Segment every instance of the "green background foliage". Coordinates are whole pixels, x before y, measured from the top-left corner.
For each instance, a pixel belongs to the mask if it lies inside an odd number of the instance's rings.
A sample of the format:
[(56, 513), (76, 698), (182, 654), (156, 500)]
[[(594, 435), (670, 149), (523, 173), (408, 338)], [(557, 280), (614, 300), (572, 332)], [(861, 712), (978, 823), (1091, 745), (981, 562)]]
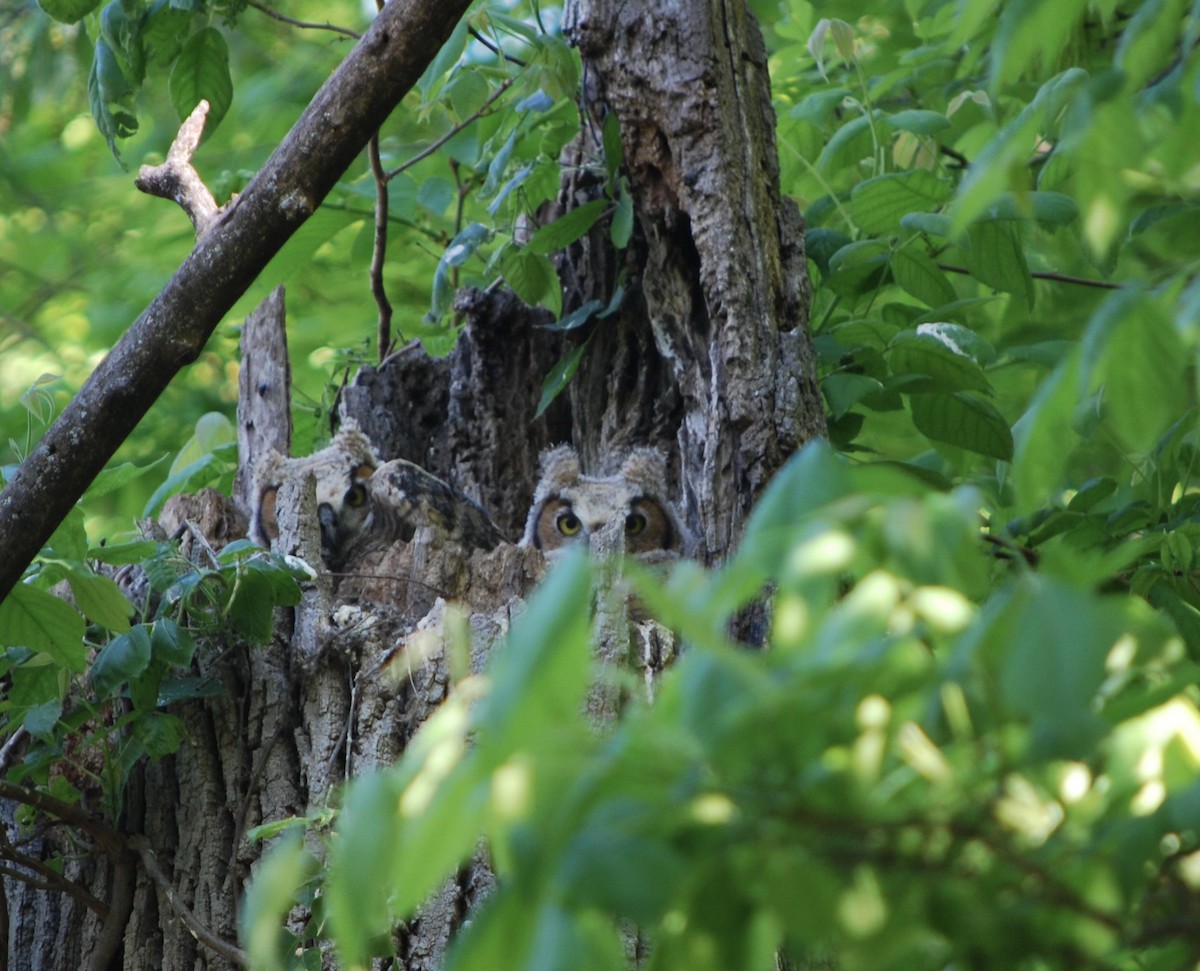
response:
[[(1198, 343), (1200, 4), (1183, 0), (1063, 2), (958, 0), (754, 0), (770, 56), (783, 187), (806, 214), (814, 298), (811, 321), (832, 438), (797, 455), (761, 500), (738, 553), (719, 569), (683, 564), (665, 580), (630, 572), (640, 599), (688, 645), (651, 705), (638, 704), (605, 736), (585, 724), (579, 705), (591, 678), (586, 610), (596, 578), (582, 560), (560, 565), (480, 679), (466, 679), (395, 768), (351, 785), (325, 852), (285, 839), (263, 860), (244, 911), (244, 941), (262, 967), (290, 967), (296, 941), (280, 943), (278, 921), (296, 899), (321, 901), (319, 928), (352, 967), (390, 946), (387, 933), (487, 837), (502, 884), (452, 952), (452, 966), (621, 967), (620, 921), (650, 933), (658, 968), (768, 967), (777, 949), (849, 969), (927, 966), (1177, 968), (1196, 950), (1200, 877), (1200, 645), (1195, 358)], [(228, 106), (197, 161), (221, 201), (246, 182), (347, 48), (344, 35), (289, 27), (250, 7), (44, 4), (68, 28), (25, 6), (0, 24), (0, 411), (6, 465), (19, 460), (68, 395), (164, 283), (192, 243), (188, 221), (166, 203), (137, 195), (121, 165), (161, 159), (190, 98), (231, 85)], [(0, 612), (11, 688), (0, 717), (45, 743), (20, 779), (48, 786), (57, 745), (86, 720), (65, 704), (69, 675), (90, 668), (90, 714), (115, 694), (131, 699), (130, 720), (105, 732), (123, 745), (119, 766), (179, 744), (168, 700), (205, 689), (185, 677), (197, 635), (229, 627), (251, 641), (270, 635), (260, 603), (292, 601), (298, 569), (239, 547), (204, 571), (180, 563), (171, 550), (115, 542), (172, 490), (228, 480), (232, 412), (237, 321), (276, 283), (287, 283), (300, 448), (324, 435), (328, 403), (348, 364), (376, 357), (376, 311), (367, 283), (374, 189), (364, 164), (353, 169), (151, 414)], [(381, 135), (386, 170), (424, 156), (391, 179), (387, 283), (399, 332), (441, 352), (454, 340), (453, 288), (498, 279), (561, 316), (560, 327), (603, 326), (607, 307), (562, 307), (548, 257), (602, 219), (620, 248), (632, 231), (615, 130), (606, 130), (607, 194), (520, 241), (513, 229), (558, 187), (558, 151), (577, 131), (579, 65), (556, 32), (557, 9), (478, 5), (461, 28)], [(146, 563), (166, 608), (140, 617), (91, 565), (95, 558)], [(727, 642), (728, 619), (765, 589), (773, 590), (770, 648), (751, 654)], [(362, 29), (357, 5), (298, 3), (289, 16)], [(88, 620), (46, 591), (65, 579)], [(547, 395), (568, 382), (577, 358), (547, 376)]]

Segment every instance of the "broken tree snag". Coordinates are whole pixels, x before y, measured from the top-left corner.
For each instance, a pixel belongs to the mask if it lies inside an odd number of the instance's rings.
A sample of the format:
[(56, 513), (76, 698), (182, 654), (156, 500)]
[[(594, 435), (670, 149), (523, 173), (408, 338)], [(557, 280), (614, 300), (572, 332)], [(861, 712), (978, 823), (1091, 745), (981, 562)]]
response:
[(4, 598), (64, 518), (177, 373), (196, 358), (219, 323), (271, 259), (319, 205), (436, 55), (469, 5), (469, 0), (395, 0), (383, 6), (368, 31), (317, 93), (294, 126), (246, 188), (217, 218), (170, 280), (85, 383), (0, 494), (0, 598)]
[(181, 206), (193, 223), (197, 239), (201, 238), (217, 219), (221, 211), (213, 196), (191, 163), (191, 159), (201, 139), (210, 105), (206, 100), (202, 100), (182, 124), (169, 150), (165, 162), (156, 166), (141, 166), (134, 185), (141, 191), (151, 195), (172, 200)]
[(241, 359), (237, 413), (238, 467), (234, 483), (234, 501), (253, 523), (263, 484), (256, 481), (256, 473), (272, 450), (285, 457), (290, 456), (292, 429), (290, 402), (290, 369), (286, 333), (285, 290), (279, 285), (246, 317), (240, 337)]
[(658, 351), (670, 364), (684, 405), (678, 436), (688, 521), (698, 518), (703, 559), (720, 559), (731, 549), (754, 500), (789, 454), (810, 438), (824, 434), (824, 418), (807, 328), (810, 299), (801, 218), (794, 204), (781, 194), (766, 54), (762, 38), (744, 0), (656, 0), (635, 6), (617, 0), (568, 0), (564, 14), (564, 33), (581, 51), (589, 79), (589, 108), (596, 119), (615, 111), (646, 258), (641, 289)]

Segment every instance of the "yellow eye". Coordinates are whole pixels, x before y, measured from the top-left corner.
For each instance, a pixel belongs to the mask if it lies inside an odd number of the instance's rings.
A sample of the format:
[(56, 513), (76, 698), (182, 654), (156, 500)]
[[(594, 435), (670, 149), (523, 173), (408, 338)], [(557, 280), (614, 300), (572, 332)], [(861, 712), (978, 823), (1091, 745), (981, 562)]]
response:
[(368, 496), (367, 488), (361, 483), (355, 483), (346, 492), (344, 498), (344, 506), (351, 508), (359, 508), (366, 504)]
[(578, 534), (582, 528), (582, 524), (578, 517), (568, 509), (559, 513), (556, 519), (556, 526), (559, 532), (565, 536), (573, 536)]
[(625, 526), (625, 532), (627, 536), (636, 536), (644, 532), (648, 524), (647, 516), (639, 510), (626, 515)]

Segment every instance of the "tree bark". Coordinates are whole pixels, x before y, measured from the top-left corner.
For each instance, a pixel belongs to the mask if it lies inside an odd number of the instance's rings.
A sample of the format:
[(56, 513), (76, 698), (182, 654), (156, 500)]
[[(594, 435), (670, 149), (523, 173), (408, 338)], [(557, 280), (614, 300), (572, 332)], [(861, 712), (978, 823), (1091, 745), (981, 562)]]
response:
[(229, 205), (164, 288), (95, 371), (0, 494), (0, 599), (4, 598), (62, 520), (179, 370), (195, 359), (222, 318), (299, 226), (309, 217), (430, 62), (468, 6), (470, 0), (395, 0), (383, 7), (370, 29), (320, 90), (291, 131), (240, 196)]
[[(641, 414), (663, 414), (656, 432), (671, 429), (680, 457), (680, 484), (688, 521), (699, 533), (702, 555), (711, 562), (728, 554), (753, 503), (781, 463), (806, 440), (825, 434), (824, 415), (807, 328), (810, 298), (802, 220), (793, 202), (781, 195), (766, 53), (759, 30), (743, 0), (689, 0), (631, 5), (614, 0), (568, 0), (563, 28), (584, 57), (590, 110), (598, 121), (612, 111), (618, 120), (641, 239), (634, 261), (641, 271), (641, 307), (621, 321), (626, 330), (611, 336), (631, 373), (654, 367), (665, 373), (634, 399)], [(590, 354), (573, 397), (607, 397), (602, 425), (627, 427), (619, 414), (631, 395), (614, 395), (612, 357)], [(596, 425), (593, 406), (585, 424)], [(678, 411), (669, 401), (678, 393)]]
[[(780, 193), (765, 52), (743, 0), (691, 0), (630, 6), (606, 0), (568, 2), (566, 28), (585, 58), (589, 109), (598, 122), (611, 111), (619, 124), (638, 226), (620, 264), (601, 234), (574, 244), (560, 264), (567, 309), (612, 296), (623, 267), (626, 297), (618, 314), (566, 335), (538, 328), (548, 320), (502, 291), (461, 293), (457, 306), (467, 322), (455, 351), (440, 360), (411, 345), (359, 374), (338, 404), (342, 415), (355, 418), (382, 455), (416, 461), (485, 505), (511, 541), (519, 536), (536, 482), (539, 450), (570, 439), (591, 472), (600, 472), (627, 445), (658, 445), (671, 455), (668, 490), (677, 496), (706, 561), (719, 561), (732, 550), (753, 501), (792, 450), (825, 429), (807, 330), (809, 294), (800, 214)], [(172, 894), (215, 936), (233, 943), (242, 888), (263, 847), (245, 839), (251, 826), (322, 810), (344, 779), (398, 759), (414, 732), (450, 691), (453, 632), (465, 626), (473, 633), (466, 664), (478, 671), (542, 569), (539, 552), (505, 544), (491, 554), (435, 546), (419, 534), (414, 544), (398, 544), (334, 588), (328, 576), (308, 589), (300, 607), (279, 614), (272, 644), (208, 644), (196, 661), (222, 692), (178, 706), (189, 744), (136, 775), (124, 824), (170, 882), (171, 894), (139, 864), (121, 963), (124, 969), (232, 967), (231, 961), (200, 941), (181, 923)], [(447, 942), (491, 884), (490, 872), (481, 858), (447, 883), (416, 919), (395, 932), (396, 967), (416, 971), (440, 967)], [(76, 966), (84, 927), (94, 940), (101, 921), (79, 900), (32, 889), (58, 900), (55, 927), (73, 927), (74, 945), (54, 943), (31, 969)], [(592, 126), (585, 126), (558, 206), (565, 210), (597, 196), (604, 169)], [(280, 496), (280, 543), (315, 560), (313, 495), (302, 488)], [(556, 361), (585, 339), (589, 346), (575, 379), (545, 414), (534, 419), (542, 381)], [(101, 900), (115, 896), (115, 868), (102, 860), (79, 879)], [(11, 946), (33, 927), (8, 877)], [(672, 651), (650, 631), (638, 647), (649, 672)], [(297, 910), (288, 927), (301, 936), (305, 914)], [(249, 378), (242, 395), (253, 395), (259, 383)], [(239, 492), (253, 506), (253, 488)]]

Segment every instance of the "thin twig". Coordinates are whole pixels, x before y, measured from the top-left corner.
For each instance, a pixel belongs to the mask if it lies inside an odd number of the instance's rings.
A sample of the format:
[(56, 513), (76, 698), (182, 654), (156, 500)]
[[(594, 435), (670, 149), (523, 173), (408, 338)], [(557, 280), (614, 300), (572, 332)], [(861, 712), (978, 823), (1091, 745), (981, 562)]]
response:
[(8, 769), (16, 747), (23, 741), (27, 734), (26, 728), (22, 724), (16, 730), (5, 742), (0, 749), (0, 773), (4, 773)]
[[(1107, 281), (1103, 281), (1047, 271), (1031, 271), (1031, 277), (1048, 281), (1064, 283), (1095, 288), (1115, 290), (1124, 289), (1124, 285)], [(970, 270), (964, 267), (941, 263), (936, 264), (943, 271), (966, 275), (972, 275)]]
[(526, 62), (505, 52), (497, 45), (493, 43), (474, 27), (468, 29), (470, 36), (483, 46), (493, 53), (501, 57), (506, 61), (523, 67), (526, 66)]
[(159, 866), (153, 851), (145, 837), (140, 835), (129, 838), (129, 846), (138, 853), (149, 876), (166, 896), (172, 907), (189, 930), (199, 941), (220, 956), (242, 967), (249, 967), (249, 956), (244, 950), (218, 936), (199, 921), (179, 896), (171, 880)]
[(371, 291), (378, 309), (378, 356), (382, 363), (392, 346), (391, 327), (393, 308), (387, 296), (383, 275), (388, 235), (388, 213), (389, 207), (388, 178), (383, 168), (380, 153), (379, 136), (378, 131), (368, 142), (368, 157), (371, 171), (376, 190), (373, 249), (369, 271)]
[(356, 40), (360, 38), (361, 34), (352, 30), (327, 23), (322, 24), (300, 21), (284, 15), (255, 0), (249, 0), (249, 6), (280, 22), (302, 29), (327, 30)]
[(125, 838), (110, 826), (81, 807), (58, 799), (45, 793), (30, 789), (5, 781), (0, 781), (0, 798), (6, 798), (40, 810), (88, 833), (94, 839), (98, 849), (114, 859), (120, 858), (126, 850)]
[(516, 80), (516, 77), (506, 79), (478, 110), (451, 129), (402, 165), (386, 174), (386, 179), (389, 181), (398, 175), (431, 155), (439, 149), (447, 142), (467, 127), (484, 116), (491, 105), (509, 89)]
[[(42, 873), (43, 879), (36, 878), (26, 869), (20, 869), (0, 864), (0, 876), (11, 877), (37, 890), (61, 892), (81, 902), (91, 910), (102, 920), (108, 916), (108, 906), (68, 879), (51, 870)], [(24, 857), (14, 861), (23, 868), (27, 867), (29, 858)]]

